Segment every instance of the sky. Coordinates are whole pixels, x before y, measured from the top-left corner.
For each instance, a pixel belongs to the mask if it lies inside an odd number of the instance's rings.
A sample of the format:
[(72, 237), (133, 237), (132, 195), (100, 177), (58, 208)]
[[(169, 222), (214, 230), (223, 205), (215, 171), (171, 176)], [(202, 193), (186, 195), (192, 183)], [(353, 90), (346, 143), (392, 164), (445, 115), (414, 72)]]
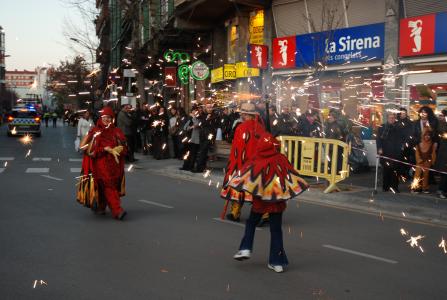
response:
[(74, 56), (74, 52), (67, 46), (67, 42), (63, 35), (63, 27), (64, 19), (70, 18), (73, 22), (80, 24), (82, 19), (76, 14), (74, 9), (69, 7), (63, 0), (0, 0), (0, 26), (2, 26), (5, 32), (6, 48), (5, 54), (11, 56), (6, 58), (6, 70), (24, 69), (33, 70), (38, 66), (47, 66), (50, 64), (56, 64), (60, 61)]

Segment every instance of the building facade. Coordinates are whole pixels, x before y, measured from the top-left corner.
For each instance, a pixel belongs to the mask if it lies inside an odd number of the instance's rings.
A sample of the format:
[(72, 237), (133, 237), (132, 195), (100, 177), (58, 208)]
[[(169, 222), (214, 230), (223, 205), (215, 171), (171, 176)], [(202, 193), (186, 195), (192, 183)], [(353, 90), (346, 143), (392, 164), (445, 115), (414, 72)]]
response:
[[(114, 0), (98, 0), (97, 5), (100, 12), (97, 22), (97, 33), (101, 41), (99, 49), (104, 75), (104, 87), (110, 91), (107, 97), (118, 99), (122, 96), (136, 97), (140, 103), (153, 102), (162, 97), (187, 108), (193, 101), (211, 100), (223, 104), (236, 101), (258, 99), (268, 95), (279, 110), (285, 109), (302, 113), (309, 109), (319, 109), (324, 117), (330, 109), (337, 109), (343, 112), (361, 128), (368, 128), (370, 133), (383, 122), (387, 109), (405, 106), (415, 112), (420, 105), (429, 104), (438, 109), (443, 109), (447, 95), (445, 85), (446, 63), (445, 38), (441, 38), (445, 29), (445, 17), (447, 2), (442, 0), (376, 0), (308, 0), (236, 1), (222, 0), (204, 1), (144, 0), (137, 3)], [(202, 79), (192, 75), (193, 64), (198, 61), (202, 63), (196, 70), (203, 71), (203, 64), (208, 67), (210, 76)], [(124, 70), (132, 70), (130, 78), (124, 77)], [(371, 138), (365, 130), (365, 138)]]
[(47, 96), (46, 90), (47, 78), (47, 68), (37, 67), (34, 71), (22, 70), (6, 71), (5, 78), (5, 87), (11, 91), (15, 92), (18, 97), (23, 99), (28, 98), (34, 98), (42, 100)]

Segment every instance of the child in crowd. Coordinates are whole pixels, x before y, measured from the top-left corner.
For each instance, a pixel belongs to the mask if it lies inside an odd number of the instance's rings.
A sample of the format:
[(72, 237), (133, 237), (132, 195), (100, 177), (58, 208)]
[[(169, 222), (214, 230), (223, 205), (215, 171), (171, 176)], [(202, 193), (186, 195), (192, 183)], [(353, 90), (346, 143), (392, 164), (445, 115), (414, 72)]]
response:
[(421, 142), (416, 146), (416, 168), (413, 182), (411, 186), (412, 192), (420, 192), (421, 188), (421, 181), (422, 183), (422, 192), (427, 194), (430, 193), (429, 188), (429, 172), (428, 168), (430, 168), (434, 165), (436, 158), (436, 148), (435, 144), (432, 139), (432, 132), (429, 128), (425, 128), (422, 134)]

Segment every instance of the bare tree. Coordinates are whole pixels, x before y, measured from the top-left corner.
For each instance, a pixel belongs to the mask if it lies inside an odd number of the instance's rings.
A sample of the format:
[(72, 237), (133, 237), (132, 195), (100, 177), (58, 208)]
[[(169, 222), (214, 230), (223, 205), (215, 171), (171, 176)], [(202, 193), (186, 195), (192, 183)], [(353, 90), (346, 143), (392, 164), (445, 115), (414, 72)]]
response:
[(65, 18), (63, 25), (63, 34), (66, 40), (66, 46), (77, 55), (81, 55), (91, 61), (92, 67), (96, 61), (96, 50), (99, 45), (99, 41), (96, 35), (96, 29), (94, 21), (96, 19), (98, 11), (97, 12), (95, 0), (59, 0), (65, 5), (74, 10), (79, 17), (79, 21), (76, 22), (74, 19), (69, 17)]

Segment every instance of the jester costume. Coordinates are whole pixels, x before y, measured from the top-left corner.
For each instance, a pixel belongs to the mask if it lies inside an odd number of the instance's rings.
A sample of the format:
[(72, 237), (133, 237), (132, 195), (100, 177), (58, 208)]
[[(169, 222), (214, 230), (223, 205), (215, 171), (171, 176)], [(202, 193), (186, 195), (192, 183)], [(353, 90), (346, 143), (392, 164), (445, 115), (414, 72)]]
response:
[[(91, 184), (89, 187), (89, 194), (84, 203), (78, 197), (78, 201), (96, 211), (100, 213), (104, 212), (107, 204), (115, 218), (122, 218), (125, 213), (120, 204), (120, 199), (125, 193), (124, 158), (126, 154), (126, 139), (122, 131), (111, 124), (106, 127), (100, 118), (96, 126), (89, 131), (88, 138), (90, 145), (83, 159), (81, 180), (88, 180)], [(108, 107), (103, 109), (101, 116), (108, 115), (113, 117), (113, 111)], [(107, 146), (109, 151), (106, 150)]]
[(256, 116), (256, 120), (245, 121), (236, 129), (227, 170), (224, 180), (221, 197), (231, 201), (248, 201), (253, 204), (246, 224), (245, 233), (240, 245), (239, 251), (233, 258), (240, 260), (249, 258), (253, 247), (255, 229), (263, 214), (269, 213), (271, 237), (269, 268), (281, 268), (289, 263), (283, 247), (282, 230), (282, 214), (286, 207), (286, 201), (298, 195), (308, 188), (308, 184), (300, 178), (298, 173), (289, 162), (286, 157), (279, 152), (280, 143), (269, 133), (263, 127)]

